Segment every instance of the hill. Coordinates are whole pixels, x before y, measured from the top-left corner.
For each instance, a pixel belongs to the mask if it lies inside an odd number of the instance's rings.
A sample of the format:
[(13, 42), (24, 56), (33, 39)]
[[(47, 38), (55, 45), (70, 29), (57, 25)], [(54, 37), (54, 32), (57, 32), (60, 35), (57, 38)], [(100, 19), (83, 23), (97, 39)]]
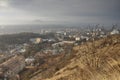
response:
[(38, 38), (39, 37), (44, 39), (49, 38), (53, 38), (54, 36), (54, 34), (53, 33), (45, 34), (32, 33), (26, 32), (21, 32), (23, 33), (9, 34), (0, 35), (0, 50), (5, 51), (9, 50), (8, 49), (8, 46), (11, 45), (17, 45), (26, 43), (30, 43), (30, 39), (33, 38)]
[[(70, 55), (65, 56), (56, 63), (47, 69), (46, 70), (47, 75), (43, 72), (42, 72), (38, 74), (29, 80), (120, 80), (120, 35), (113, 35), (111, 36), (107, 36), (109, 37), (98, 40), (84, 43), (84, 44), (77, 46), (73, 47), (73, 51), (70, 54)], [(51, 74), (52, 70), (57, 68), (58, 69)], [(43, 78), (42, 75), (46, 76)], [(52, 75), (50, 76), (48, 78), (48, 75)], [(53, 60), (55, 63), (54, 59)], [(61, 66), (63, 67), (58, 67)]]

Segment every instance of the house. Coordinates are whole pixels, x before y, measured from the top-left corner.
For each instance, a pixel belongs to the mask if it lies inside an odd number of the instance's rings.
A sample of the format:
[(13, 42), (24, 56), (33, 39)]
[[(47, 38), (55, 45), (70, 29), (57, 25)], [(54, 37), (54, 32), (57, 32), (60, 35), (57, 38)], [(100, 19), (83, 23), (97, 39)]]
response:
[(61, 46), (65, 44), (74, 44), (76, 42), (74, 41), (63, 41), (61, 42), (60, 42), (52, 44), (52, 47)]
[(51, 38), (52, 39), (48, 39), (48, 42), (56, 42), (56, 40)]
[(26, 65), (31, 65), (32, 66), (34, 64), (35, 60), (33, 57), (28, 57), (30, 58), (26, 58), (25, 61)]
[(29, 42), (35, 43), (33, 44), (38, 44), (42, 42), (42, 38), (33, 38), (29, 40), (31, 41)]
[(111, 35), (115, 34), (119, 34), (119, 30), (115, 29), (113, 29), (110, 33)]
[(9, 59), (1, 64), (0, 65), (0, 77), (3, 78), (7, 78), (5, 80), (8, 78), (10, 78), (14, 77), (21, 71), (25, 68), (25, 58), (23, 56), (17, 55)]
[(81, 36), (81, 40), (83, 40), (88, 41), (89, 39), (89, 37), (85, 36)]
[(76, 37), (75, 39), (76, 41), (80, 41), (80, 37)]

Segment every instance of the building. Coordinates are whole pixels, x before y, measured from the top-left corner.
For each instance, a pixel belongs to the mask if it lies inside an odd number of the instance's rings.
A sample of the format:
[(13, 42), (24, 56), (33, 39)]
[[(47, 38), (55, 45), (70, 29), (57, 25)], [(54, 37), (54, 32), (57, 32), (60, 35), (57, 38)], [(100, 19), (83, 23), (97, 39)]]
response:
[(33, 38), (29, 40), (31, 41), (31, 42), (35, 44), (38, 44), (42, 42), (42, 38)]
[(7, 80), (8, 77), (10, 79), (14, 77), (21, 71), (25, 68), (25, 58), (23, 56), (19, 56), (17, 55), (9, 59), (1, 64), (0, 65), (0, 78), (6, 78), (2, 80)]
[(117, 29), (113, 29), (110, 33), (111, 35), (115, 34), (119, 34), (119, 31)]
[(36, 60), (32, 57), (28, 57), (30, 58), (26, 58), (25, 61), (26, 65), (30, 65), (33, 66), (35, 61)]
[(76, 41), (80, 41), (80, 37), (76, 37), (75, 39)]

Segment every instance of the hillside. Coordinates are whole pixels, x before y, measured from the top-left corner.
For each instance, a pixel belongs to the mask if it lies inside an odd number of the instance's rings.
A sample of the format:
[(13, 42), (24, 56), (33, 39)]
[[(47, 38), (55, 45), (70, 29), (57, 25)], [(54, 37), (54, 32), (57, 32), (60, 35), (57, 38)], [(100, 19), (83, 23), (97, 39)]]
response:
[(39, 37), (44, 39), (49, 38), (53, 38), (54, 36), (54, 34), (53, 33), (45, 34), (32, 33), (26, 32), (21, 32), (23, 33), (12, 34), (8, 34), (0, 35), (0, 50), (5, 51), (9, 50), (9, 49), (8, 45), (9, 46), (13, 45), (11, 46), (18, 45), (26, 43), (30, 43), (30, 39), (34, 38), (38, 38)]
[[(31, 79), (32, 80), (120, 80), (120, 35), (112, 35), (114, 36), (109, 36), (106, 38), (98, 40), (85, 43), (81, 45), (77, 46), (74, 47), (72, 53), (71, 51), (71, 55), (69, 55), (69, 59), (63, 59), (67, 57), (65, 57), (61, 59), (62, 60), (58, 62), (54, 65), (50, 67), (49, 68), (46, 72), (47, 74), (51, 73), (51, 69), (56, 68), (54, 67), (63, 65), (55, 72), (55, 70), (50, 77), (42, 78), (42, 74), (45, 74), (41, 72), (42, 73), (38, 74)], [(62, 63), (60, 65), (60, 62), (64, 62)]]

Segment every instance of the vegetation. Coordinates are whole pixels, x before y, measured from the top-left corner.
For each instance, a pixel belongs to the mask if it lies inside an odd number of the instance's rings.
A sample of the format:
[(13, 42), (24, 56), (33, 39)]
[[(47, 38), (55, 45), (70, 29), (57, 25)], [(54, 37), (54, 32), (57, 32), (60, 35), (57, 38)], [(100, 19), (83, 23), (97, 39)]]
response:
[(39, 38), (37, 37), (44, 38), (53, 38), (54, 36), (54, 34), (52, 33), (47, 34), (43, 34), (29, 33), (20, 33), (16, 34), (10, 34), (4, 35), (0, 35), (0, 49), (4, 51), (5, 50), (7, 50), (8, 46), (8, 45), (12, 45), (19, 44), (29, 43), (31, 38)]
[[(120, 35), (112, 35), (114, 36), (109, 36), (106, 38), (101, 39), (96, 41), (88, 42), (85, 43), (81, 45), (77, 46), (74, 47), (70, 54), (64, 54), (53, 56), (49, 56), (45, 58), (44, 58), (46, 62), (40, 66), (38, 70), (43, 70), (34, 75), (30, 80), (120, 80)], [(26, 78), (25, 80), (27, 80)]]
[(20, 73), (22, 80), (29, 80), (33, 77), (36, 77), (37, 75), (41, 76), (42, 79), (48, 78), (49, 76), (49, 78), (53, 76), (55, 72), (62, 68), (67, 64), (68, 64), (70, 59), (74, 57), (74, 55), (72, 54), (66, 53), (67, 51), (65, 53), (57, 54), (58, 55), (47, 54), (40, 52), (35, 53), (29, 52), (33, 55), (35, 55), (35, 59), (36, 59), (35, 63), (39, 63), (40, 64), (33, 69), (29, 69), (25, 70), (24, 71)]

